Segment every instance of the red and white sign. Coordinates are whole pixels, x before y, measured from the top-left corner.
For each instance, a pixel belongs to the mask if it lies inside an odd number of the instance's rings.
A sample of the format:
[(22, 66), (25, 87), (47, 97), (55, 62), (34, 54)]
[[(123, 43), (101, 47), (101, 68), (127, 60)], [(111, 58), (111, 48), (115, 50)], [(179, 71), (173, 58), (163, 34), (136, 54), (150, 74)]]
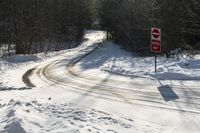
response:
[(152, 28), (151, 31), (151, 51), (154, 52), (161, 52), (161, 29), (157, 28)]

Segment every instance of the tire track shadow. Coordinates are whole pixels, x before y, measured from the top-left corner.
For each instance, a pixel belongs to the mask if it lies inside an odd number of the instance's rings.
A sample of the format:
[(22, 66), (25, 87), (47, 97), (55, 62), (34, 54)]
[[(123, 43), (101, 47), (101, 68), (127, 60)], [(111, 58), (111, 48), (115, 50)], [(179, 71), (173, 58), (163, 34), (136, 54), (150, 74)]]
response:
[(6, 91), (19, 90), (29, 90), (33, 88), (27, 87), (16, 88), (12, 87), (0, 87), (0, 93), (2, 91)]

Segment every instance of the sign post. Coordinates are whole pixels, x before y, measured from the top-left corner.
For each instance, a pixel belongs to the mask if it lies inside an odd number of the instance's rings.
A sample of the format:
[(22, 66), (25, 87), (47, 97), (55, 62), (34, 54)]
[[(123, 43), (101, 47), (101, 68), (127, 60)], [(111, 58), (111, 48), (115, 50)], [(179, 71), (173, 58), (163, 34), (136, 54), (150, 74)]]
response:
[(151, 51), (155, 53), (155, 73), (157, 73), (157, 53), (160, 53), (161, 51), (161, 29), (157, 28), (152, 28), (151, 31)]

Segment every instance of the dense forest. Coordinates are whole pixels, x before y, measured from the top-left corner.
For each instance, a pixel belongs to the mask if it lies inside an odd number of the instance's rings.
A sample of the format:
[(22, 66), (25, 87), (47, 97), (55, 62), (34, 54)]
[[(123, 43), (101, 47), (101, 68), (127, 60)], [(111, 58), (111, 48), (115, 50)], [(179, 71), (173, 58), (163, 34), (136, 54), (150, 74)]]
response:
[(118, 42), (124, 46), (129, 50), (144, 52), (149, 52), (150, 40), (151, 27), (157, 27), (161, 28), (162, 32), (162, 50), (164, 53), (176, 48), (181, 48), (191, 50), (191, 49), (187, 47), (191, 45), (195, 48), (200, 48), (200, 0), (175, 0), (171, 1), (165, 0), (100, 0), (100, 4), (99, 8), (102, 28), (107, 31), (108, 37)]
[(92, 27), (94, 21), (99, 20), (101, 28), (99, 29), (106, 31), (108, 38), (113, 40), (124, 46), (128, 50), (140, 52), (148, 54), (150, 43), (150, 33), (151, 27), (158, 27), (162, 29), (162, 49), (163, 53), (169, 52), (171, 50), (177, 48), (189, 49), (193, 48), (195, 49), (200, 48), (200, 0), (175, 0), (171, 1), (163, 0), (0, 0), (0, 44), (7, 44), (10, 46), (15, 46), (16, 54), (24, 54), (35, 53), (44, 51), (57, 50), (74, 47), (78, 45), (82, 41), (84, 30)]
[(92, 5), (92, 0), (0, 0), (0, 42), (8, 44), (15, 44), (16, 48), (16, 54), (25, 54), (34, 53), (42, 51), (53, 50), (59, 50), (63, 48), (70, 47), (74, 42), (76, 46), (82, 39), (84, 29), (89, 27), (92, 23), (93, 19)]

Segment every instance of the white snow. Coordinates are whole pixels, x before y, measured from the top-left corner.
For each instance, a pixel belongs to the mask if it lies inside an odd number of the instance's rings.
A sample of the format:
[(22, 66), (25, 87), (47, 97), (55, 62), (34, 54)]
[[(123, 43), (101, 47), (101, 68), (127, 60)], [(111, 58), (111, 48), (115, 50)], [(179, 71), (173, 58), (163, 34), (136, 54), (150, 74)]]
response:
[[(90, 51), (96, 47), (95, 43), (103, 42), (105, 35), (103, 31), (87, 31), (85, 37), (86, 41), (77, 48), (58, 52), (53, 52), (46, 54), (43, 53), (31, 55), (17, 55), (0, 61), (0, 133), (82, 133), (86, 133), (90, 132), (95, 133), (131, 133), (135, 132), (140, 133), (185, 133), (192, 132), (197, 133), (200, 129), (199, 125), (200, 119), (200, 100), (199, 79), (200, 71), (199, 64), (200, 54), (192, 58), (187, 56), (181, 55), (176, 58), (165, 59), (159, 56), (158, 67), (158, 79), (155, 78), (154, 69), (154, 57), (140, 57), (135, 54), (126, 52), (117, 45), (107, 41), (103, 46), (83, 59), (72, 68), (73, 76), (67, 68), (68, 63)], [(26, 86), (22, 80), (23, 73), (32, 69), (34, 70), (30, 78), (31, 82), (37, 87), (31, 88)]]
[(103, 47), (88, 57), (86, 57), (83, 61), (79, 63), (81, 68), (79, 68), (85, 70), (85, 68), (89, 68), (90, 72), (92, 67), (95, 69), (99, 69), (103, 71), (109, 72), (125, 76), (132, 77), (151, 78), (155, 78), (159, 77), (159, 79), (168, 80), (200, 80), (200, 59), (198, 55), (191, 57), (185, 55), (181, 55), (181, 54), (176, 57), (172, 58), (158, 57), (157, 60), (157, 76), (155, 73), (155, 58), (153, 57), (141, 57), (134, 53), (129, 53), (120, 48), (120, 45), (117, 45), (111, 42), (108, 42), (103, 45)]
[(72, 133), (85, 132), (83, 133), (92, 132), (113, 132), (117, 129), (119, 131), (122, 129), (130, 130), (134, 121), (130, 119), (127, 119), (122, 117), (114, 116), (110, 114), (96, 110), (78, 107), (74, 105), (70, 104), (59, 104), (61, 105), (47, 103), (45, 104), (41, 104), (36, 101), (26, 102), (15, 101), (12, 99), (1, 107), (0, 120), (1, 123), (0, 128), (0, 133), (3, 128), (3, 132), (14, 133), (19, 133), (32, 132), (36, 133), (45, 132), (59, 132), (63, 133), (68, 132)]

